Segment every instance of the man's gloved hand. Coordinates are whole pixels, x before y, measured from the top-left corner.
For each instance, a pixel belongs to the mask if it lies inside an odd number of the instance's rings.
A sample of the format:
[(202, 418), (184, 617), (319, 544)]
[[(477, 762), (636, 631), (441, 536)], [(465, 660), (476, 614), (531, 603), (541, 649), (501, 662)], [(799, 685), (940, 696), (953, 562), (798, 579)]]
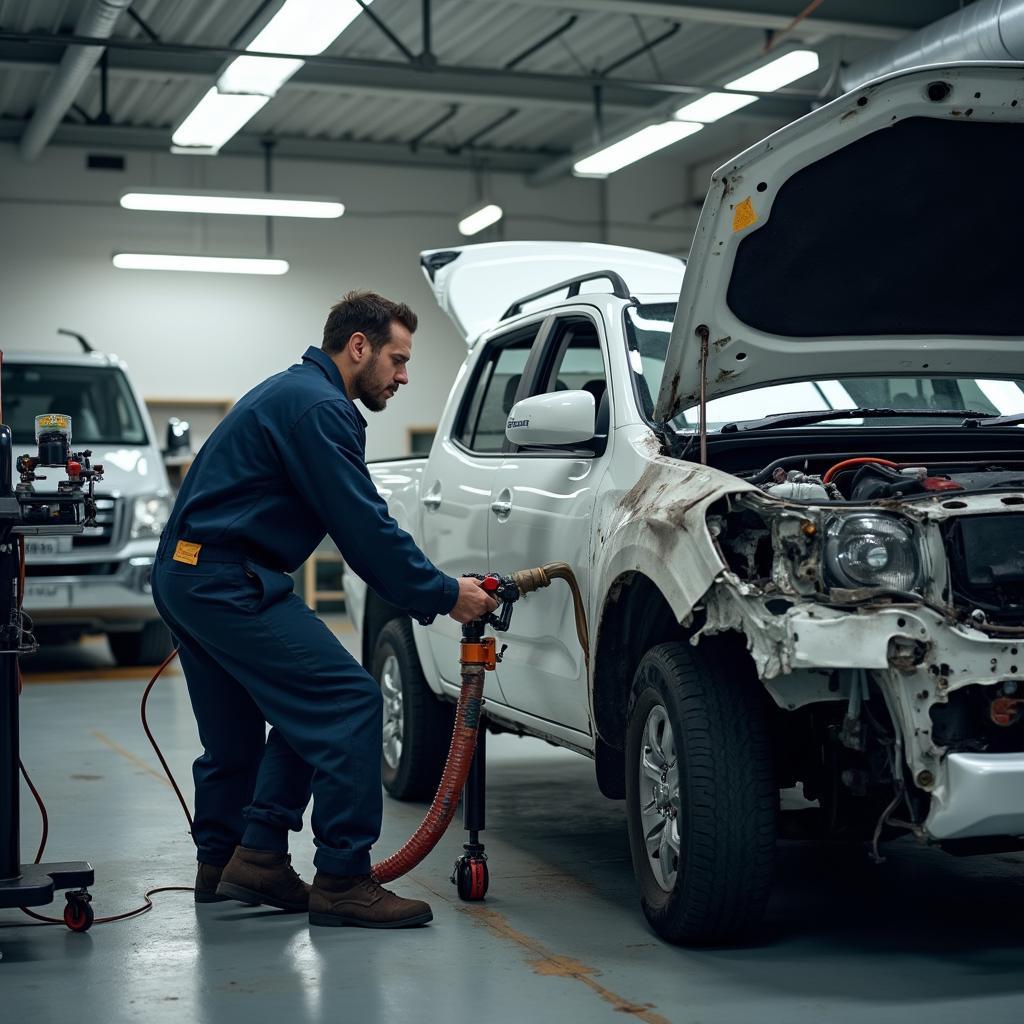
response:
[(497, 609), (497, 602), (482, 587), (482, 581), (471, 577), (461, 577), (459, 581), (459, 595), (455, 605), (448, 615), (461, 624), (465, 624)]

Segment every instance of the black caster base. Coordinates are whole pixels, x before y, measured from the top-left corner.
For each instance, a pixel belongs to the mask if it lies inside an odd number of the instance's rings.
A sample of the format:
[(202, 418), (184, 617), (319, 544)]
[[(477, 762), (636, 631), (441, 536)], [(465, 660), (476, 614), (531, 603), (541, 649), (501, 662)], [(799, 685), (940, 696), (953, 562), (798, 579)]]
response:
[(488, 889), (489, 879), (486, 854), (481, 851), (475, 851), (464, 854), (456, 861), (451, 880), (456, 885), (459, 896), (464, 902), (482, 901), (485, 897)]
[(91, 905), (91, 895), (85, 887), (94, 883), (94, 873), (91, 865), (85, 862), (73, 862), (35, 865), (21, 865), (19, 877), (0, 880), (0, 908), (37, 907), (52, 903), (55, 890), (67, 890), (63, 919), (68, 928), (77, 932), (86, 932), (93, 923), (94, 915)]

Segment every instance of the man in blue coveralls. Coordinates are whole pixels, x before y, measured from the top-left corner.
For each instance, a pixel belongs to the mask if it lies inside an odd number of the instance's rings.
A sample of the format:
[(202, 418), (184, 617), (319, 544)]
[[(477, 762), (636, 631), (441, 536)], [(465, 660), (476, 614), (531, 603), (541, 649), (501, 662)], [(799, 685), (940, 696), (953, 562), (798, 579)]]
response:
[[(349, 566), (386, 600), (426, 623), (441, 613), (466, 623), (496, 607), (475, 579), (453, 579), (437, 569), (390, 517), (365, 465), (365, 422), (353, 401), (379, 412), (404, 383), (417, 319), (409, 307), (368, 292), (352, 292), (330, 310), (320, 350), (310, 346), (299, 363), (261, 383), (239, 401), (203, 445), (184, 482), (164, 532), (152, 578), (156, 606), (176, 638), (204, 753), (194, 762), (195, 810), (193, 834), (199, 863), (195, 892), (197, 903), (231, 898), (309, 914), (311, 923), (388, 928), (424, 924), (433, 918), (429, 905), (385, 891), (370, 875), (370, 850), (380, 833), (382, 810), (380, 767), (382, 697), (376, 683), (292, 589), (292, 573), (329, 533)], [(311, 794), (316, 874), (311, 889), (290, 866), (287, 830), (299, 831)]]

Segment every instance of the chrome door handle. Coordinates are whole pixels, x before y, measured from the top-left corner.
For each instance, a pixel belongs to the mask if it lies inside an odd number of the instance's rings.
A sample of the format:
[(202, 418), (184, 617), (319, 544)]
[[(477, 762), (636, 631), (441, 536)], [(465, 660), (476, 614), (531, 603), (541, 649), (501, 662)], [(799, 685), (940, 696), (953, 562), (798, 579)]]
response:
[(421, 504), (429, 510), (435, 510), (440, 507), (442, 501), (441, 494), (441, 489), (439, 483), (432, 487), (426, 494), (421, 497)]
[(511, 491), (506, 488), (501, 491), (496, 499), (491, 503), (490, 508), (495, 515), (500, 518), (509, 516), (512, 510)]

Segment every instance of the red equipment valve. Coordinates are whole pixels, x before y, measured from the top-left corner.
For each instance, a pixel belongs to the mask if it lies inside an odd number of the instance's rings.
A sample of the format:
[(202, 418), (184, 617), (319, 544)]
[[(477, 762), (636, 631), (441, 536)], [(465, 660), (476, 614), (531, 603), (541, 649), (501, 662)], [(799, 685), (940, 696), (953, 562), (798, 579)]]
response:
[(66, 464), (66, 471), (68, 476), (73, 479), (76, 479), (80, 476), (82, 467), (80, 462), (73, 460), (69, 460)]
[(481, 585), (485, 591), (493, 593), (499, 588), (501, 580), (498, 576), (492, 574), (488, 575), (482, 580)]

